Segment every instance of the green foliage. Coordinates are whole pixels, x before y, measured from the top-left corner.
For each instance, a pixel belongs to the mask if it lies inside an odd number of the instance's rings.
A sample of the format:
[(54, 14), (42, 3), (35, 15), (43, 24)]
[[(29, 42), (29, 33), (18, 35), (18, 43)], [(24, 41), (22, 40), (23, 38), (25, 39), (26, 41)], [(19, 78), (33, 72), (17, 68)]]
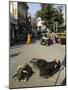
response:
[(31, 18), (31, 24), (32, 28), (36, 29), (36, 19), (38, 18), (32, 17)]
[(41, 17), (43, 21), (44, 20), (45, 21), (45, 25), (50, 29), (53, 28), (50, 26), (56, 22), (59, 24), (57, 25), (61, 25), (64, 21), (63, 14), (60, 10), (59, 8), (55, 8), (54, 5), (48, 4), (41, 4), (41, 10), (37, 11), (36, 16), (37, 17)]

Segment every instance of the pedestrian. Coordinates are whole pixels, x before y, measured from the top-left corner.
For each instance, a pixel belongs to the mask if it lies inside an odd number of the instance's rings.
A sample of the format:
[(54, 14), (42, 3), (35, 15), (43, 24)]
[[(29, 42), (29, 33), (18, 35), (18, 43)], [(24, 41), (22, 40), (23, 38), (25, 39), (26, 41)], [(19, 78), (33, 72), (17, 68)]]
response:
[(31, 33), (28, 33), (27, 40), (26, 44), (29, 45), (31, 41), (30, 34)]
[(52, 33), (51, 37), (52, 37), (53, 44), (55, 44), (56, 43), (55, 38), (55, 33)]

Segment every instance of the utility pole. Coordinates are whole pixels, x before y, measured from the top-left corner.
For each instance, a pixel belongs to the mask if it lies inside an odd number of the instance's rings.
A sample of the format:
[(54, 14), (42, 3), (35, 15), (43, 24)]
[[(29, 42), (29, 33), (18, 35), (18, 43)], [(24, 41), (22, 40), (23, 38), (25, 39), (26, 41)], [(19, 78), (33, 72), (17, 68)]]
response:
[(55, 27), (57, 33), (58, 29), (58, 23), (57, 22), (55, 23), (56, 29)]
[(55, 32), (55, 24), (54, 22), (53, 26), (54, 34)]

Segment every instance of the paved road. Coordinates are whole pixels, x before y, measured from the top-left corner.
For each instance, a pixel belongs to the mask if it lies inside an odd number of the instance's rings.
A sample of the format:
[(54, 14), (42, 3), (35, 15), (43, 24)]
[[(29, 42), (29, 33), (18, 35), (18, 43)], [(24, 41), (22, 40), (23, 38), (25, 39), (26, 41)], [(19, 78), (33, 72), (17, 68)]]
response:
[(56, 58), (62, 62), (66, 62), (64, 61), (65, 59), (65, 47), (64, 45), (60, 45), (56, 44), (49, 46), (43, 46), (39, 44), (41, 43), (38, 42), (34, 43), (33, 43), (28, 46), (27, 45), (23, 45), (15, 46), (11, 48), (10, 49), (10, 54), (9, 67), (10, 71), (9, 72), (9, 80), (10, 86), (9, 84), (10, 88), (28, 87), (35, 86), (52, 86), (56, 84), (57, 85), (61, 85), (61, 82), (62, 84), (64, 79), (65, 81), (65, 66), (63, 70), (60, 71), (62, 72), (57, 72), (56, 74), (51, 77), (47, 78), (49, 79), (40, 77), (37, 70), (36, 71), (34, 67), (34, 69), (36, 72), (37, 73), (33, 74), (31, 78), (26, 82), (23, 81), (19, 82), (18, 82), (14, 79), (12, 79), (12, 76), (16, 70), (18, 65), (23, 64), (23, 66), (26, 62), (28, 63), (31, 59), (36, 58), (42, 58), (48, 60), (46, 61), (51, 61), (55, 58)]

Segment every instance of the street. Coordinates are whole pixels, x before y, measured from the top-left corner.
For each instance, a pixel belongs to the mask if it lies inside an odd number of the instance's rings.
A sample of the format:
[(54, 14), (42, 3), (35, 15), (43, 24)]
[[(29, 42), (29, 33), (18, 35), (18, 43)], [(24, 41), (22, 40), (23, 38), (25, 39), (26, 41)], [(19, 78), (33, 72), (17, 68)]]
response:
[(22, 80), (19, 82), (18, 82), (14, 79), (12, 77), (13, 75), (16, 71), (18, 66), (20, 65), (24, 65), (25, 63), (29, 63), (30, 60), (34, 58), (40, 58), (44, 59), (48, 61), (51, 61), (55, 59), (56, 57), (56, 59), (61, 61), (61, 63), (66, 61), (64, 61), (65, 59), (65, 45), (54, 44), (50, 46), (48, 46), (40, 45), (39, 41), (35, 42), (37, 43), (32, 43), (29, 45), (20, 45), (11, 47), (10, 50), (9, 65), (9, 87), (12, 88), (26, 87), (45, 86), (50, 86), (61, 85), (63, 81), (65, 78), (65, 65), (62, 71), (58, 72), (52, 76), (48, 78), (46, 78), (40, 77), (36, 69), (34, 69), (36, 73), (35, 73), (31, 76), (27, 82), (25, 82)]

